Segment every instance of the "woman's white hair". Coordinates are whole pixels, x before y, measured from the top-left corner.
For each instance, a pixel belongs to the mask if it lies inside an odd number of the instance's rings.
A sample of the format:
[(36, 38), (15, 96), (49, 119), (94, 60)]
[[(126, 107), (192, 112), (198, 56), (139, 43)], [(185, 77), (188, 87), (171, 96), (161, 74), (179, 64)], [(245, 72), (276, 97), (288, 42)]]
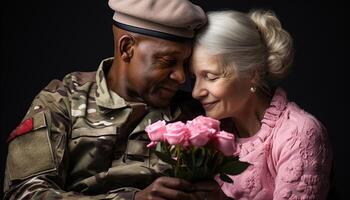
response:
[(270, 84), (283, 78), (287, 73), (293, 59), (293, 42), (291, 37), (286, 31), (282, 29), (281, 25), (275, 14), (270, 11), (256, 10), (247, 14), (236, 11), (217, 11), (208, 13), (208, 25), (199, 32), (196, 38), (196, 44), (205, 47), (210, 54), (218, 56), (223, 68), (224, 74), (229, 74), (233, 70), (238, 77), (242, 77), (251, 76), (258, 72), (259, 78), (256, 85), (268, 89)]

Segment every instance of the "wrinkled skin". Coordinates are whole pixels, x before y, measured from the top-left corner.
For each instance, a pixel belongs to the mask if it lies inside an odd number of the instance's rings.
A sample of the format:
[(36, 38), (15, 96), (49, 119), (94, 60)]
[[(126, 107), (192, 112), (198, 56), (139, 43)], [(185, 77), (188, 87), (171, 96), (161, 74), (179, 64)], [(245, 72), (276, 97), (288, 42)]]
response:
[(115, 28), (114, 32), (117, 38), (116, 43), (117, 52), (115, 61), (108, 75), (108, 84), (111, 89), (128, 101), (143, 102), (155, 107), (164, 107), (169, 105), (171, 99), (175, 94), (181, 84), (185, 83), (185, 70), (188, 66), (189, 58), (191, 54), (191, 42), (175, 42), (162, 39), (133, 34)]

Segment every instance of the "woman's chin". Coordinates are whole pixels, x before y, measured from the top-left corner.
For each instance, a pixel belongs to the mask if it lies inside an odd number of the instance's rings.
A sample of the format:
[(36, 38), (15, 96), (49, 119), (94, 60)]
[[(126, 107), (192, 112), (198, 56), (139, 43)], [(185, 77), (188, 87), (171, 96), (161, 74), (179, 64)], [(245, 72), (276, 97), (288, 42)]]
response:
[(206, 116), (209, 117), (216, 119), (220, 119), (223, 118), (219, 115), (217, 114), (219, 113), (215, 113), (208, 111), (206, 111)]

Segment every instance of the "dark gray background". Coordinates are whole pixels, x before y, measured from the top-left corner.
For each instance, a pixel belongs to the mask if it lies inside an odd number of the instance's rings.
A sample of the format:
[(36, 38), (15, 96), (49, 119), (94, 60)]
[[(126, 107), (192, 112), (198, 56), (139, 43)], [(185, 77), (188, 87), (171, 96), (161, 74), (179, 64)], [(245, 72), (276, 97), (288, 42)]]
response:
[[(113, 43), (111, 27), (111, 20), (113, 13), (108, 7), (107, 1), (96, 0), (26, 1), (21, 1), (2, 2), (1, 23), (1, 109), (0, 132), (1, 151), (0, 158), (0, 182), (2, 191), (3, 174), (7, 148), (6, 139), (8, 135), (20, 122), (35, 95), (54, 78), (62, 79), (65, 74), (74, 71), (94, 71), (102, 59), (113, 55)], [(296, 54), (292, 73), (282, 85), (288, 92), (290, 99), (296, 102), (307, 111), (313, 114), (324, 123), (328, 130), (334, 150), (337, 195), (345, 199), (349, 175), (346, 169), (350, 166), (346, 162), (345, 157), (349, 157), (347, 145), (348, 133), (345, 128), (348, 119), (345, 112), (347, 109), (345, 93), (349, 91), (345, 71), (346, 66), (345, 61), (347, 51), (345, 44), (345, 26), (349, 24), (346, 20), (346, 14), (347, 10), (343, 2), (331, 1), (312, 1), (218, 0), (212, 1), (194, 1), (206, 10), (231, 9), (246, 11), (252, 8), (273, 9), (281, 21), (284, 28), (291, 33), (295, 41)]]

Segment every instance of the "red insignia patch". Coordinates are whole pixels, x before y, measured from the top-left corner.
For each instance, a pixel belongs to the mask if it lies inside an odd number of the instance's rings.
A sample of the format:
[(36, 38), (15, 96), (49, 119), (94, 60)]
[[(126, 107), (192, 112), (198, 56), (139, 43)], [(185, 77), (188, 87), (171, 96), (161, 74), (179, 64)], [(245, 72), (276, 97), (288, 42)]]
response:
[(25, 135), (24, 134), (29, 132), (33, 130), (33, 118), (30, 118), (26, 120), (21, 123), (16, 129), (11, 132), (7, 140), (7, 142), (9, 142), (15, 138), (16, 137), (21, 135)]

